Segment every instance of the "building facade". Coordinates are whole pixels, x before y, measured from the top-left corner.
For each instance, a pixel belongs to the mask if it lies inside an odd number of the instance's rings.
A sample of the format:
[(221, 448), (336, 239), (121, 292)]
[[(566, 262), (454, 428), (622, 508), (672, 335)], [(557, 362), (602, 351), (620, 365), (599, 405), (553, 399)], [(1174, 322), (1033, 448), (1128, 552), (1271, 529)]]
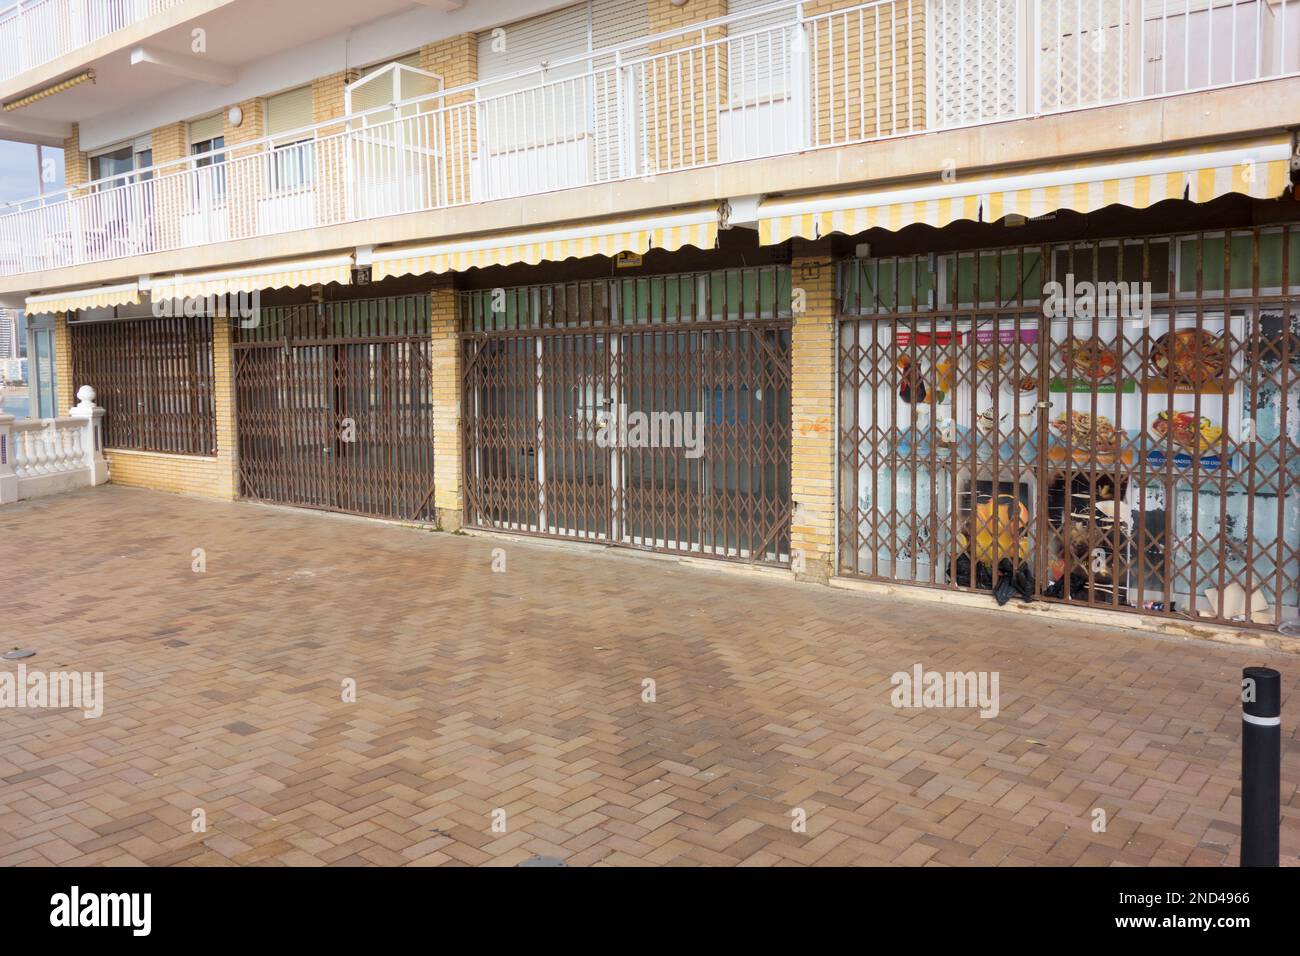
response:
[(376, 0), (370, 3), (227, 0), (153, 0), (67, 32), (33, 21), (7, 34), (21, 68), (0, 80), (4, 136), (64, 146), (66, 187), (0, 213), (0, 300), (25, 307), (51, 335), (53, 391), (62, 410), (82, 383), (99, 393), (112, 480), (147, 487), (772, 565), (808, 580), (861, 579), (1270, 629), (1300, 617), (1300, 210), (1295, 183), (1300, 103), (1300, 0), (877, 0), (873, 2)]

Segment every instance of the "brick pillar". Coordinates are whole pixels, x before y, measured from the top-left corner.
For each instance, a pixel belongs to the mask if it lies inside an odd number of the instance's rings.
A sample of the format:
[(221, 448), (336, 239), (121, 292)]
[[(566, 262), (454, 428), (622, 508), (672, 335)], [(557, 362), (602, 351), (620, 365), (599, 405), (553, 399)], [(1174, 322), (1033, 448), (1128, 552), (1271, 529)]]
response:
[[(471, 161), (477, 149), (475, 97), (471, 91), (446, 97), (441, 102), (445, 109), (440, 126), (443, 156), (441, 170), (431, 169), (433, 194), (441, 206), (470, 201)], [(421, 50), (421, 68), (442, 77), (444, 90), (475, 82), (478, 78), (478, 43), (474, 34), (466, 33), (426, 45)]]
[[(637, 158), (643, 175), (718, 160), (718, 119), (714, 104), (728, 100), (728, 57), (725, 43), (674, 56), (670, 51), (696, 46), (703, 40), (714, 40), (726, 36), (726, 28), (716, 28), (703, 32), (691, 32), (650, 45), (650, 53), (655, 57), (641, 75), (641, 95), (646, 105)], [(676, 7), (668, 0), (648, 0), (651, 33), (662, 33), (727, 15), (727, 0), (693, 0)]]
[(64, 140), (64, 176), (65, 186), (70, 190), (72, 195), (80, 194), (77, 188), (87, 183), (89, 179), (89, 163), (87, 155), (79, 149), (79, 124), (73, 123), (71, 135)]
[[(317, 141), (316, 194), (316, 211), (318, 224), (336, 223), (345, 220), (348, 212), (346, 199), (348, 186), (346, 180), (348, 140), (343, 136), (347, 125), (341, 122), (322, 129)], [(312, 81), (313, 122), (320, 123), (345, 116), (346, 86), (357, 78), (355, 71), (340, 71)]]
[(432, 401), (434, 418), (435, 488), (434, 502), (440, 525), (447, 530), (457, 530), (461, 527), (463, 512), (462, 492), (461, 403), (461, 352), (458, 336), (459, 329), (454, 286), (450, 277), (443, 277), (431, 292), (431, 337)]
[(263, 116), (264, 102), (260, 97), (237, 103), (242, 111), (242, 120), (238, 128), (229, 123), (229, 108), (225, 114), (223, 129), (228, 167), (227, 186), (229, 214), (229, 238), (246, 238), (257, 234), (257, 199), (266, 193), (265, 164), (242, 157), (252, 157), (264, 152), (261, 146), (240, 148), (241, 144), (260, 139), (264, 129)]
[[(187, 167), (182, 163), (162, 171), (154, 187), (152, 225), (157, 249), (172, 249), (182, 245), (182, 218), (187, 210), (189, 197), (185, 189), (185, 181), (181, 178)], [(180, 161), (189, 155), (187, 123), (175, 122), (154, 130), (151, 137), (154, 164), (160, 164)]]
[(75, 393), (80, 384), (73, 381), (73, 377), (70, 335), (66, 313), (57, 313), (55, 317), (55, 351), (54, 360), (56, 383), (56, 406), (58, 416), (66, 416), (75, 403)]
[(230, 317), (214, 315), (213, 320), (213, 380), (217, 468), (210, 493), (218, 497), (233, 499), (238, 495), (236, 433), (234, 402), (234, 367), (232, 347), (233, 338)]
[(825, 582), (833, 575), (835, 566), (835, 507), (834, 486), (836, 462), (835, 399), (836, 329), (833, 269), (828, 241), (815, 243), (796, 240), (792, 280), (797, 308), (802, 297), (804, 308), (795, 312), (792, 336), (792, 460), (791, 489), (794, 506), (791, 534), (792, 562), (797, 579)]

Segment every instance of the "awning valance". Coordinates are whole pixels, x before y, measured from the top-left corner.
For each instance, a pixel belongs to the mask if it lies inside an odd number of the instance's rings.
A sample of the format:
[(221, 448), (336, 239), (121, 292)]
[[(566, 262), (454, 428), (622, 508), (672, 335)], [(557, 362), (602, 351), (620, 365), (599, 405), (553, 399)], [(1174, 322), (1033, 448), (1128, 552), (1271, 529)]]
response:
[(140, 291), (137, 281), (122, 284), (28, 296), (25, 302), (25, 311), (29, 314), (45, 314), (140, 303)]
[(470, 268), (521, 263), (533, 265), (543, 262), (596, 255), (613, 256), (623, 252), (643, 253), (652, 248), (674, 251), (686, 245), (710, 250), (716, 243), (719, 221), (717, 207), (710, 207), (691, 211), (536, 231), (499, 234), (478, 239), (375, 250), (372, 261), (372, 279), (376, 281), (393, 276), (466, 270)]
[(1257, 198), (1275, 198), (1283, 193), (1289, 180), (1290, 135), (1233, 144), (1222, 144), (1150, 154), (1120, 162), (1085, 166), (1061, 164), (1011, 174), (943, 184), (883, 191), (832, 194), (766, 202), (759, 209), (760, 241), (773, 245), (795, 236), (814, 239), (836, 232), (852, 234), (876, 227), (896, 230), (921, 222), (939, 228), (959, 219), (995, 222), (1010, 214), (1032, 217), (1063, 209), (1086, 213), (1115, 204), (1141, 209), (1167, 199), (1187, 198), (1202, 203), (1233, 192)]
[(347, 284), (351, 281), (352, 259), (349, 254), (328, 257), (281, 261), (240, 269), (156, 277), (152, 280), (151, 295), (154, 300), (222, 296), (263, 290), (333, 283)]

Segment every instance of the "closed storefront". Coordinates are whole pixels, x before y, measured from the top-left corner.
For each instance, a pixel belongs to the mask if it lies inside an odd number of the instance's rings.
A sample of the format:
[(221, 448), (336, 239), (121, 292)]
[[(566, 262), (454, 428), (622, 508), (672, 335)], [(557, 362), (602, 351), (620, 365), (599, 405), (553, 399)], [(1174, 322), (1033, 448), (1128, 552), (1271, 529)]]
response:
[(471, 526), (586, 540), (676, 553), (780, 564), (789, 563), (790, 479), (790, 274), (787, 266), (600, 280), (461, 293), (465, 518)]
[(950, 589), (990, 590), (1064, 603), (1269, 626), (1300, 617), (1300, 230), (1291, 225), (845, 261), (839, 268), (839, 570), (843, 574)]
[(406, 520), (433, 521), (433, 428), (431, 391), (429, 295), (423, 294), (263, 308), (256, 326), (237, 330), (234, 353), (240, 491), (243, 497), (314, 508)]

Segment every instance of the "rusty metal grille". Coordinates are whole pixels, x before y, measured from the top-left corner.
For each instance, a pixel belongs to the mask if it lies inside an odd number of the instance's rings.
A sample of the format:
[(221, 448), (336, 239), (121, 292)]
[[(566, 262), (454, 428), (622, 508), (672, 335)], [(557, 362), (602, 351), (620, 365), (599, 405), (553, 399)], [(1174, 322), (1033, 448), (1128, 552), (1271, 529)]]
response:
[(234, 346), (240, 481), (243, 497), (307, 507), (407, 520), (435, 520), (432, 498), (434, 466), (430, 325), (430, 303), (427, 295), (262, 308), (257, 326), (240, 329)]
[(1223, 622), (1275, 625), (1300, 614), (1300, 229), (1292, 226), (846, 262), (839, 266), (839, 563), (841, 573), (943, 588), (994, 590), (1005, 574), (1037, 597), (1059, 602)]
[(210, 317), (170, 317), (69, 324), (73, 383), (95, 387), (98, 403), (105, 408), (104, 443), (109, 448), (211, 456), (216, 453), (212, 322)]
[(790, 276), (788, 267), (761, 268), (466, 292), (459, 296), (463, 343), (466, 522), (472, 526), (594, 541), (666, 552), (781, 564), (789, 561), (790, 473)]

